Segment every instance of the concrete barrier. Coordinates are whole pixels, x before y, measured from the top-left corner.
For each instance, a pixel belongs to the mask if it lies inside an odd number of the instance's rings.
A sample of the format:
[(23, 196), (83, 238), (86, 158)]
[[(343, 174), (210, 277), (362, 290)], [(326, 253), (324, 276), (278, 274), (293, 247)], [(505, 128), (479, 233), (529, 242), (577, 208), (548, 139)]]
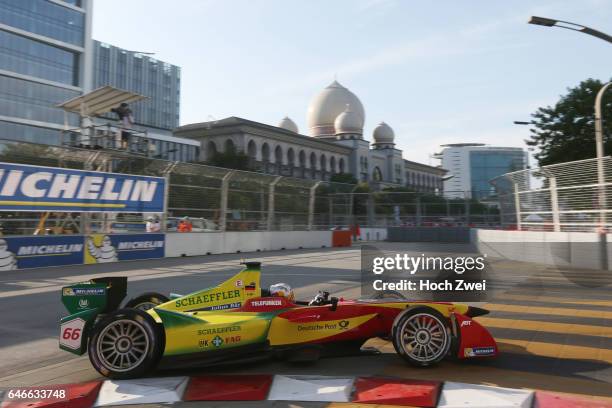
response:
[(531, 262), (566, 267), (593, 269), (609, 269), (609, 260), (612, 256), (611, 234), (605, 235), (587, 232), (556, 232), (534, 231), (514, 231), (473, 229), (470, 233), (471, 241), (476, 250), (489, 256), (513, 260)]
[(365, 228), (360, 228), (360, 235), (359, 237), (361, 241), (383, 241), (387, 240), (387, 228), (373, 228), (367, 227)]
[(387, 240), (395, 242), (429, 242), (452, 243), (470, 243), (470, 228), (466, 227), (388, 227), (388, 233)]
[(202, 233), (166, 233), (166, 257), (194, 256), (198, 255), (260, 251), (290, 249), (332, 247), (332, 231), (255, 231), (253, 232), (224, 232)]

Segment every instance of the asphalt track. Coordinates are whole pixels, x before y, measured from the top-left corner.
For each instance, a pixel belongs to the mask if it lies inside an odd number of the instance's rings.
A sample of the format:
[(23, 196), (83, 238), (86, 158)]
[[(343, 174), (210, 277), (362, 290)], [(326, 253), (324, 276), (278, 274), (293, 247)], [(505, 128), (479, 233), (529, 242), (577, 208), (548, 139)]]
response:
[[(396, 355), (391, 344), (381, 340), (372, 340), (370, 344), (383, 352), (377, 355), (325, 359), (313, 364), (297, 365), (277, 361), (263, 362), (250, 366), (215, 368), (214, 373), (252, 373), (342, 375), (386, 375), (407, 378), (465, 382), (516, 388), (530, 388), (585, 395), (612, 398), (612, 293), (610, 289), (610, 272), (582, 270), (569, 271), (541, 265), (494, 259), (489, 259), (497, 272), (513, 279), (484, 306), (493, 312), (477, 319), (493, 333), (500, 347), (501, 355), (493, 360), (465, 361), (444, 361), (436, 367), (421, 369), (408, 366)], [(239, 261), (244, 258), (263, 261), (262, 285), (284, 281), (294, 286), (298, 298), (311, 298), (320, 288), (348, 298), (360, 296), (360, 247), (351, 248), (269, 252), (168, 259), (104, 265), (82, 266), (3, 272), (0, 277), (0, 387), (79, 382), (101, 378), (85, 356), (77, 357), (59, 350), (57, 345), (58, 321), (65, 312), (60, 302), (60, 288), (65, 284), (103, 275), (129, 276), (128, 297), (147, 291), (185, 293), (218, 283), (240, 270)], [(445, 253), (467, 250), (461, 246), (448, 244), (419, 244), (375, 243), (383, 250), (392, 251), (396, 249)], [(155, 372), (155, 376), (211, 374), (211, 370), (203, 369), (184, 372)]]

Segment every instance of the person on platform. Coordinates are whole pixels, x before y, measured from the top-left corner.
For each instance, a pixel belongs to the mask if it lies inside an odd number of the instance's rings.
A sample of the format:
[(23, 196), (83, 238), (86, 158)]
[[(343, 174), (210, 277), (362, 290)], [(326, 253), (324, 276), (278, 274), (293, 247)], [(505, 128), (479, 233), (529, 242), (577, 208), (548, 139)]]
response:
[(118, 117), (120, 122), (121, 130), (121, 148), (127, 149), (129, 145), (130, 132), (128, 131), (131, 129), (134, 122), (133, 112), (132, 111), (127, 103), (121, 103), (119, 107), (111, 109), (111, 112), (115, 113)]

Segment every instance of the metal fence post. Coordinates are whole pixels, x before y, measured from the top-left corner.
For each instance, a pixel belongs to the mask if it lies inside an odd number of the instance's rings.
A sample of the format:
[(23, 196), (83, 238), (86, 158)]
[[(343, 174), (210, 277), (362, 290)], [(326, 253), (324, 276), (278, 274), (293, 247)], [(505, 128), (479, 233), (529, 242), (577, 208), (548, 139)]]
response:
[(522, 229), (521, 222), (521, 216), (520, 201), (518, 185), (516, 182), (513, 182), (514, 194), (514, 202), (515, 206), (516, 222), (517, 230), (521, 230)]
[(275, 187), (278, 182), (282, 179), (282, 176), (278, 176), (269, 184), (268, 201), (268, 208), (267, 227), (267, 231), (271, 231), (273, 227), (275, 214)]
[(421, 204), (421, 197), (419, 196), (417, 196), (415, 200), (416, 208), (416, 225), (420, 227), (422, 224), (422, 220), (421, 209), (422, 211)]
[(228, 200), (229, 182), (231, 178), (234, 173), (233, 169), (223, 176), (222, 181), (221, 188), (220, 207), (219, 230), (222, 231), (226, 231), (227, 208)]
[(321, 181), (317, 181), (314, 185), (310, 187), (309, 195), (308, 218), (308, 224), (307, 228), (310, 232), (313, 228), (314, 220), (315, 200), (316, 190), (321, 183)]
[(551, 206), (554, 231), (558, 232), (561, 231), (560, 224), (560, 218), (558, 201), (558, 197), (556, 177), (549, 177), (549, 186), (551, 202)]
[(168, 166), (163, 170), (162, 174), (165, 179), (165, 188), (164, 195), (165, 193), (164, 202), (164, 211), (162, 215), (161, 226), (161, 231), (166, 232), (167, 228), (168, 210), (169, 205), (170, 183), (170, 175), (175, 168), (180, 162), (176, 161), (168, 164)]

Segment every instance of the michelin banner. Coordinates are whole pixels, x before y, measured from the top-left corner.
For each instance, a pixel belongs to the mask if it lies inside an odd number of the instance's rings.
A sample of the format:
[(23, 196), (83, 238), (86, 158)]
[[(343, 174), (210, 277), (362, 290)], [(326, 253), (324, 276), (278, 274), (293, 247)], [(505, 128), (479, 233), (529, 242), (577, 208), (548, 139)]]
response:
[(137, 213), (141, 212), (164, 213), (165, 178), (78, 170), (38, 166), (4, 163), (0, 162), (0, 211), (42, 211), (65, 212), (126, 212)]
[(115, 235), (95, 234), (86, 236), (79, 235), (71, 236), (37, 236), (0, 238), (0, 272), (19, 269), (66, 265), (102, 263), (142, 259), (163, 258), (165, 254), (165, 234), (135, 234)]
[(84, 247), (83, 236), (31, 236), (25, 237), (0, 238), (0, 271), (6, 271), (18, 269), (79, 264), (83, 264), (83, 249)]
[(163, 258), (165, 251), (165, 234), (134, 234), (116, 235), (94, 234), (85, 237), (84, 262), (86, 264), (102, 263), (132, 260), (158, 258)]

